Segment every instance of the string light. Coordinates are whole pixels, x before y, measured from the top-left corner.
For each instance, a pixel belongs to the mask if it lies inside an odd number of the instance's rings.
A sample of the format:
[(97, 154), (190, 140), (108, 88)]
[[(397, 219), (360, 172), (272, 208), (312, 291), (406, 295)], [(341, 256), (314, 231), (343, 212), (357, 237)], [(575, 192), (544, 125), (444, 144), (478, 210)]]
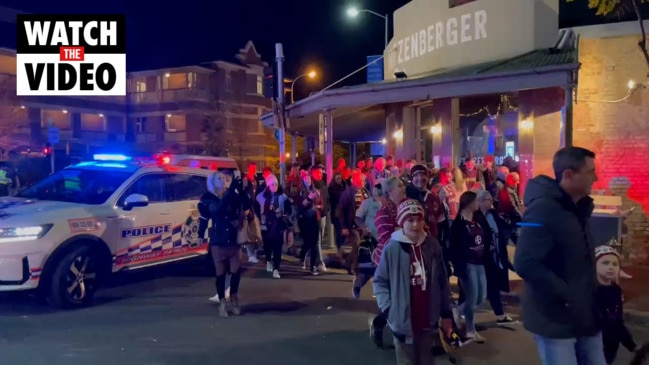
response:
[(502, 114), (503, 110), (518, 111), (518, 107), (512, 107), (510, 103), (509, 97), (506, 95), (501, 95), (499, 104), (495, 113), (493, 115), (487, 105), (474, 112), (470, 113), (463, 114), (459, 114), (460, 117), (471, 117), (479, 115), (483, 113), (492, 118), (496, 116)]

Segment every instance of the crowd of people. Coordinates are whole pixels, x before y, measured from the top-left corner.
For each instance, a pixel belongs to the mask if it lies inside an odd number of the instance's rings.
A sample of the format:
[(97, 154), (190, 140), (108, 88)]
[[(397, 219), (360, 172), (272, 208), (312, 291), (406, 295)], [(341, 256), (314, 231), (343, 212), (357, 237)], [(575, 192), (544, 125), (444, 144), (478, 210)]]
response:
[[(216, 294), (211, 300), (219, 303), (219, 314), (224, 317), (241, 314), (237, 292), (241, 276), (241, 244), (245, 245), (249, 263), (259, 263), (256, 242), (242, 242), (240, 238), (241, 220), (259, 225), (267, 271), (275, 279), (281, 279), (282, 253), (292, 246), (297, 233), (303, 242), (298, 257), (306, 272), (314, 276), (327, 271), (322, 252), (327, 216), (333, 225), (338, 264), (353, 274), (352, 296), (359, 299), (362, 288), (372, 279), (379, 313), (370, 321), (371, 337), (378, 347), (383, 347), (384, 329), (388, 325), (393, 336), (398, 364), (432, 364), (438, 337), (449, 339), (461, 332), (461, 341), (482, 343), (486, 340), (476, 329), (474, 312), (487, 299), (499, 325), (510, 325), (516, 322), (504, 312), (501, 293), (509, 291), (509, 271), (515, 269), (525, 282), (527, 294), (523, 305), (525, 327), (533, 333), (544, 365), (602, 365), (612, 363), (620, 343), (635, 352), (636, 346), (622, 320), (621, 291), (617, 283), (620, 263), (618, 254), (609, 246), (594, 248), (588, 230), (588, 219), (592, 210), (589, 190), (596, 178), (590, 151), (569, 147), (558, 152), (554, 161), (555, 179), (543, 176), (530, 180), (525, 195), (525, 204), (520, 200), (519, 177), (515, 160), (507, 159), (498, 167), (493, 156), (487, 156), (480, 166), (470, 155), (457, 167), (439, 169), (409, 160), (400, 164), (390, 157), (360, 160), (354, 170), (341, 158), (328, 185), (321, 166), (303, 167), (294, 163), (283, 187), (268, 167), (258, 179), (255, 164), (250, 164), (246, 175), (241, 177), (225, 172), (217, 172), (208, 178), (208, 191), (198, 204), (201, 217), (200, 234), (204, 234), (211, 219), (210, 244), (216, 270)], [(459, 299), (454, 301), (451, 294), (450, 275), (458, 278)], [(509, 244), (517, 245), (515, 267), (509, 259)], [(350, 246), (349, 254), (344, 254), (343, 246)]]

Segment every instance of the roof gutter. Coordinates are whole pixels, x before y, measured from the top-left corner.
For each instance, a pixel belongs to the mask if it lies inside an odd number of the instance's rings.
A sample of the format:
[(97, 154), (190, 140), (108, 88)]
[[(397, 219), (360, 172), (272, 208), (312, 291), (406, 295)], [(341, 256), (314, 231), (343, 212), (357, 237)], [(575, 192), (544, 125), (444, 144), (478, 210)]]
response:
[[(479, 81), (533, 75), (538, 75), (550, 73), (574, 71), (580, 67), (580, 63), (573, 63), (569, 64), (555, 65), (543, 67), (510, 72), (488, 73), (483, 75), (477, 74), (459, 77), (451, 77), (436, 79), (425, 78), (372, 85), (343, 88), (321, 91), (311, 95), (308, 97), (288, 106), (286, 110), (289, 114), (291, 110), (307, 104), (315, 102), (322, 98), (329, 96), (347, 96), (365, 93), (372, 93), (382, 91), (393, 91), (416, 87), (429, 86), (438, 86), (453, 83), (461, 83), (471, 81)], [(260, 119), (265, 122), (273, 117), (272, 113), (266, 113)]]
[(430, 80), (426, 78), (412, 80), (400, 81), (375, 85), (370, 84), (368, 87), (353, 87), (333, 89), (318, 92), (287, 107), (287, 110), (294, 108), (323, 96), (336, 95), (346, 95), (359, 93), (389, 90), (396, 90), (427, 85), (440, 85), (444, 84), (471, 81), (477, 81), (505, 77), (514, 77), (534, 74), (535, 75), (554, 72), (569, 71), (580, 68), (578, 63), (554, 65), (540, 68), (531, 69), (509, 72), (489, 73), (482, 76), (478, 74), (459, 77), (450, 77)]

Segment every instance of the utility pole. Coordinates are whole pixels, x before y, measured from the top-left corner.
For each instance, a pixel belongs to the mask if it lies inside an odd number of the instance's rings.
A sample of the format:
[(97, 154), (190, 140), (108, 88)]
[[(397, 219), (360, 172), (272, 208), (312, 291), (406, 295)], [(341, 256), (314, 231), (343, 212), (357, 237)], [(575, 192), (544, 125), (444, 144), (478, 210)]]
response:
[(279, 139), (280, 183), (283, 187), (285, 185), (286, 165), (286, 150), (285, 145), (286, 131), (285, 108), (284, 77), (283, 67), (284, 63), (284, 59), (283, 45), (280, 43), (275, 43), (277, 76), (276, 78), (277, 96), (277, 112), (275, 116), (277, 119), (275, 125), (279, 127)]

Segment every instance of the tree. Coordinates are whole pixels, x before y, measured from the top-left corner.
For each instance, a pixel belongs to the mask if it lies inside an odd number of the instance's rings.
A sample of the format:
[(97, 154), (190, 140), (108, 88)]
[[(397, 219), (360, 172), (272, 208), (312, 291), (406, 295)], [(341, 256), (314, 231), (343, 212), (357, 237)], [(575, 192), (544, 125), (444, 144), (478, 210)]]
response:
[[(622, 14), (630, 11), (634, 12), (639, 23), (641, 32), (641, 38), (638, 43), (638, 45), (645, 59), (648, 69), (649, 67), (649, 52), (647, 48), (647, 39), (645, 27), (643, 21), (641, 7), (642, 3), (649, 3), (649, 0), (588, 0), (588, 8), (596, 11), (596, 15), (605, 16), (614, 13)], [(574, 2), (574, 0), (566, 0), (566, 2), (570, 3)]]
[(15, 76), (12, 75), (0, 74), (0, 137), (10, 136), (16, 132), (16, 128), (24, 121), (21, 117), (22, 111), (16, 99)]
[(226, 137), (227, 133), (223, 119), (224, 117), (221, 116), (216, 112), (204, 114), (203, 118), (204, 130), (206, 134), (206, 140), (204, 143), (204, 150), (206, 155), (220, 157), (227, 157), (229, 153), (229, 144)]
[(228, 122), (229, 103), (221, 103), (216, 93), (210, 93), (210, 102), (208, 108), (201, 111), (203, 114), (203, 129), (207, 137), (204, 143), (204, 151), (206, 155), (218, 157), (228, 157), (232, 143), (228, 139), (227, 120)]

